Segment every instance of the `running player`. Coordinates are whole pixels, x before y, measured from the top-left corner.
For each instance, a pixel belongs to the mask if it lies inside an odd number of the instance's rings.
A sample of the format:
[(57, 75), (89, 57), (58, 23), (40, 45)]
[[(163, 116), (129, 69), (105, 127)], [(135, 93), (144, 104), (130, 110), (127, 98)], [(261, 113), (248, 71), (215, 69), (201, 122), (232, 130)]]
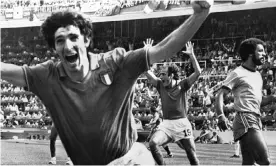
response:
[(137, 134), (132, 113), (133, 91), (133, 86), (137, 79), (141, 74), (149, 69), (150, 64), (158, 62), (162, 59), (168, 59), (182, 48), (185, 43), (190, 40), (200, 27), (209, 14), (211, 4), (205, 0), (193, 0), (192, 5), (194, 12), (185, 22), (158, 44), (147, 49), (143, 48), (138, 49), (127, 52), (122, 48), (117, 48), (106, 53), (98, 54), (93, 54), (91, 51), (93, 43), (92, 23), (82, 15), (78, 13), (69, 11), (65, 11), (54, 13), (45, 20), (41, 27), (42, 33), (50, 48), (55, 50), (60, 60), (59, 62), (54, 62), (50, 60), (35, 66), (19, 66), (1, 62), (1, 79), (6, 80), (17, 86), (24, 87), (39, 97), (46, 107), (53, 121), (67, 153), (70, 157), (73, 163), (77, 165), (90, 165), (121, 164), (154, 164), (152, 156), (143, 144), (136, 142)]
[[(195, 143), (193, 137), (192, 127), (187, 117), (188, 106), (187, 99), (187, 92), (189, 89), (200, 76), (201, 70), (193, 51), (193, 45), (190, 41), (186, 45), (187, 51), (183, 52), (189, 55), (195, 72), (190, 75), (190, 76), (183, 80), (179, 80), (179, 69), (176, 65), (172, 63), (168, 65), (164, 65), (160, 73), (160, 78), (158, 78), (150, 71), (146, 72), (146, 75), (149, 80), (149, 83), (153, 84), (157, 89), (160, 95), (161, 99), (163, 115), (164, 120), (152, 136), (149, 143), (150, 149), (158, 165), (163, 165), (164, 163), (163, 157), (159, 147), (159, 146), (167, 144), (170, 142), (176, 142), (179, 146), (181, 148), (186, 151), (190, 164), (194, 165), (198, 165), (199, 161), (196, 155)], [(145, 47), (149, 47), (147, 43), (151, 44), (152, 42), (147, 41), (145, 46)]]
[(223, 110), (223, 106), (224, 96), (230, 92), (232, 92), (234, 96), (234, 105), (233, 107), (237, 113), (236, 113), (233, 124), (234, 142), (239, 140), (241, 149), (242, 157), (242, 165), (253, 165), (256, 163), (262, 165), (269, 165), (270, 161), (268, 149), (264, 138), (261, 131), (262, 129), (260, 109), (261, 106), (266, 105), (276, 100), (275, 96), (262, 96), (262, 92), (263, 82), (261, 74), (256, 70), (257, 66), (262, 65), (263, 60), (266, 55), (265, 48), (264, 49), (265, 43), (258, 39), (254, 38), (250, 38), (243, 41), (240, 46), (239, 50), (239, 54), (243, 63), (228, 75), (216, 97), (216, 108), (219, 120), (218, 124), (221, 129), (225, 131), (228, 127), (227, 124), (227, 120), (224, 114)]

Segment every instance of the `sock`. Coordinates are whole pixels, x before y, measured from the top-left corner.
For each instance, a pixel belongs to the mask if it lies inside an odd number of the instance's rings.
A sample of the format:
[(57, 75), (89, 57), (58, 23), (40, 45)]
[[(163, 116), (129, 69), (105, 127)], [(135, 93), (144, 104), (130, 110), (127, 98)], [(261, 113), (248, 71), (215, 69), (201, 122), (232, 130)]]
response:
[(235, 155), (239, 156), (240, 149), (240, 145), (239, 142), (236, 142), (234, 146), (235, 150)]
[(168, 146), (168, 145), (164, 146), (163, 147), (169, 156), (170, 154), (171, 156), (171, 152)]

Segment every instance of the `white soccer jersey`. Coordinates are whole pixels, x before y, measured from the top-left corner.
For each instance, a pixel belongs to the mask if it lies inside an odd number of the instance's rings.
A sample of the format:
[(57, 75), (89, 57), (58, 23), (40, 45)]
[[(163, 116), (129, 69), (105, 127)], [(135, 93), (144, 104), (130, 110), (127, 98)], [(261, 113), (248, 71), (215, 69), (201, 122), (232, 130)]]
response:
[(262, 99), (262, 93), (263, 81), (261, 75), (258, 71), (253, 72), (248, 70), (241, 66), (240, 66), (235, 69), (235, 70), (228, 74), (227, 78), (226, 79), (223, 83), (223, 87), (225, 87), (229, 88), (232, 92), (234, 96), (234, 108), (236, 111), (243, 112), (253, 112), (260, 115), (260, 107)]

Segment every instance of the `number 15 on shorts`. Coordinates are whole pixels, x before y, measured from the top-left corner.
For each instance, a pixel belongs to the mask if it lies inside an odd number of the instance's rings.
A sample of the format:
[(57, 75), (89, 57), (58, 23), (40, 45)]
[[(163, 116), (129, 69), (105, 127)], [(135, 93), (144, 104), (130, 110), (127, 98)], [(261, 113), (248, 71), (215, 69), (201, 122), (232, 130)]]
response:
[(192, 132), (191, 129), (186, 129), (182, 132), (184, 132), (184, 136), (187, 137), (191, 136)]

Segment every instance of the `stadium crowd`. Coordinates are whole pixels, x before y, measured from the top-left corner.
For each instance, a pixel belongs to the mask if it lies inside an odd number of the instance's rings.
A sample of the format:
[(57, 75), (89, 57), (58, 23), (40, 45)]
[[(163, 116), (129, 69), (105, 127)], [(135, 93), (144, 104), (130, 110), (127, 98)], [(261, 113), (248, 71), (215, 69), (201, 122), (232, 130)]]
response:
[[(249, 11), (246, 18), (236, 19), (238, 14), (233, 13), (228, 17), (220, 18), (220, 14), (216, 17), (211, 17), (203, 26), (209, 26), (213, 27), (200, 29), (196, 35), (197, 39), (192, 40), (195, 44), (195, 53), (199, 61), (203, 71), (200, 77), (189, 91), (189, 118), (193, 125), (194, 129), (199, 130), (208, 125), (217, 130), (217, 116), (214, 109), (214, 96), (220, 85), (230, 71), (236, 68), (241, 63), (235, 51), (237, 46), (241, 40), (249, 36), (256, 36), (266, 41), (267, 45), (267, 55), (264, 65), (259, 68), (264, 80), (263, 95), (276, 94), (276, 83), (275, 79), (276, 63), (276, 33), (273, 31), (276, 27), (272, 20), (266, 19), (261, 15), (262, 11), (254, 13)], [(12, 85), (1, 80), (1, 127), (13, 127), (22, 126), (27, 127), (46, 128), (51, 126), (51, 120), (39, 98), (21, 88)], [(1, 29), (2, 38), (1, 39), (1, 61), (21, 65), (35, 65), (49, 59), (58, 60), (57, 56), (52, 50), (48, 50), (40, 35), (38, 27), (6, 29)], [(160, 102), (158, 92), (148, 81), (142, 74), (136, 83), (135, 94), (135, 98), (133, 106), (133, 113), (136, 119), (139, 119), (142, 126), (140, 129), (146, 129), (145, 125), (149, 122), (152, 117), (150, 110), (151, 107), (155, 107), (160, 108)], [(111, 50), (118, 46), (124, 47), (127, 51), (142, 45), (144, 39), (136, 40), (135, 43), (130, 42), (129, 38), (120, 38), (118, 39), (104, 39), (95, 45), (94, 52), (103, 52)], [(150, 69), (157, 75), (161, 67), (167, 63), (175, 63), (180, 67), (181, 77), (186, 77), (193, 72), (190, 61), (179, 53), (173, 58), (169, 60), (155, 64)], [(262, 108), (262, 113), (264, 128), (267, 126), (276, 126), (275, 120), (271, 118), (276, 109), (275, 104)], [(233, 96), (229, 95), (225, 102), (226, 114), (231, 124), (234, 118), (235, 112), (232, 108), (233, 102)], [(245, 29), (245, 33), (237, 29)]]

